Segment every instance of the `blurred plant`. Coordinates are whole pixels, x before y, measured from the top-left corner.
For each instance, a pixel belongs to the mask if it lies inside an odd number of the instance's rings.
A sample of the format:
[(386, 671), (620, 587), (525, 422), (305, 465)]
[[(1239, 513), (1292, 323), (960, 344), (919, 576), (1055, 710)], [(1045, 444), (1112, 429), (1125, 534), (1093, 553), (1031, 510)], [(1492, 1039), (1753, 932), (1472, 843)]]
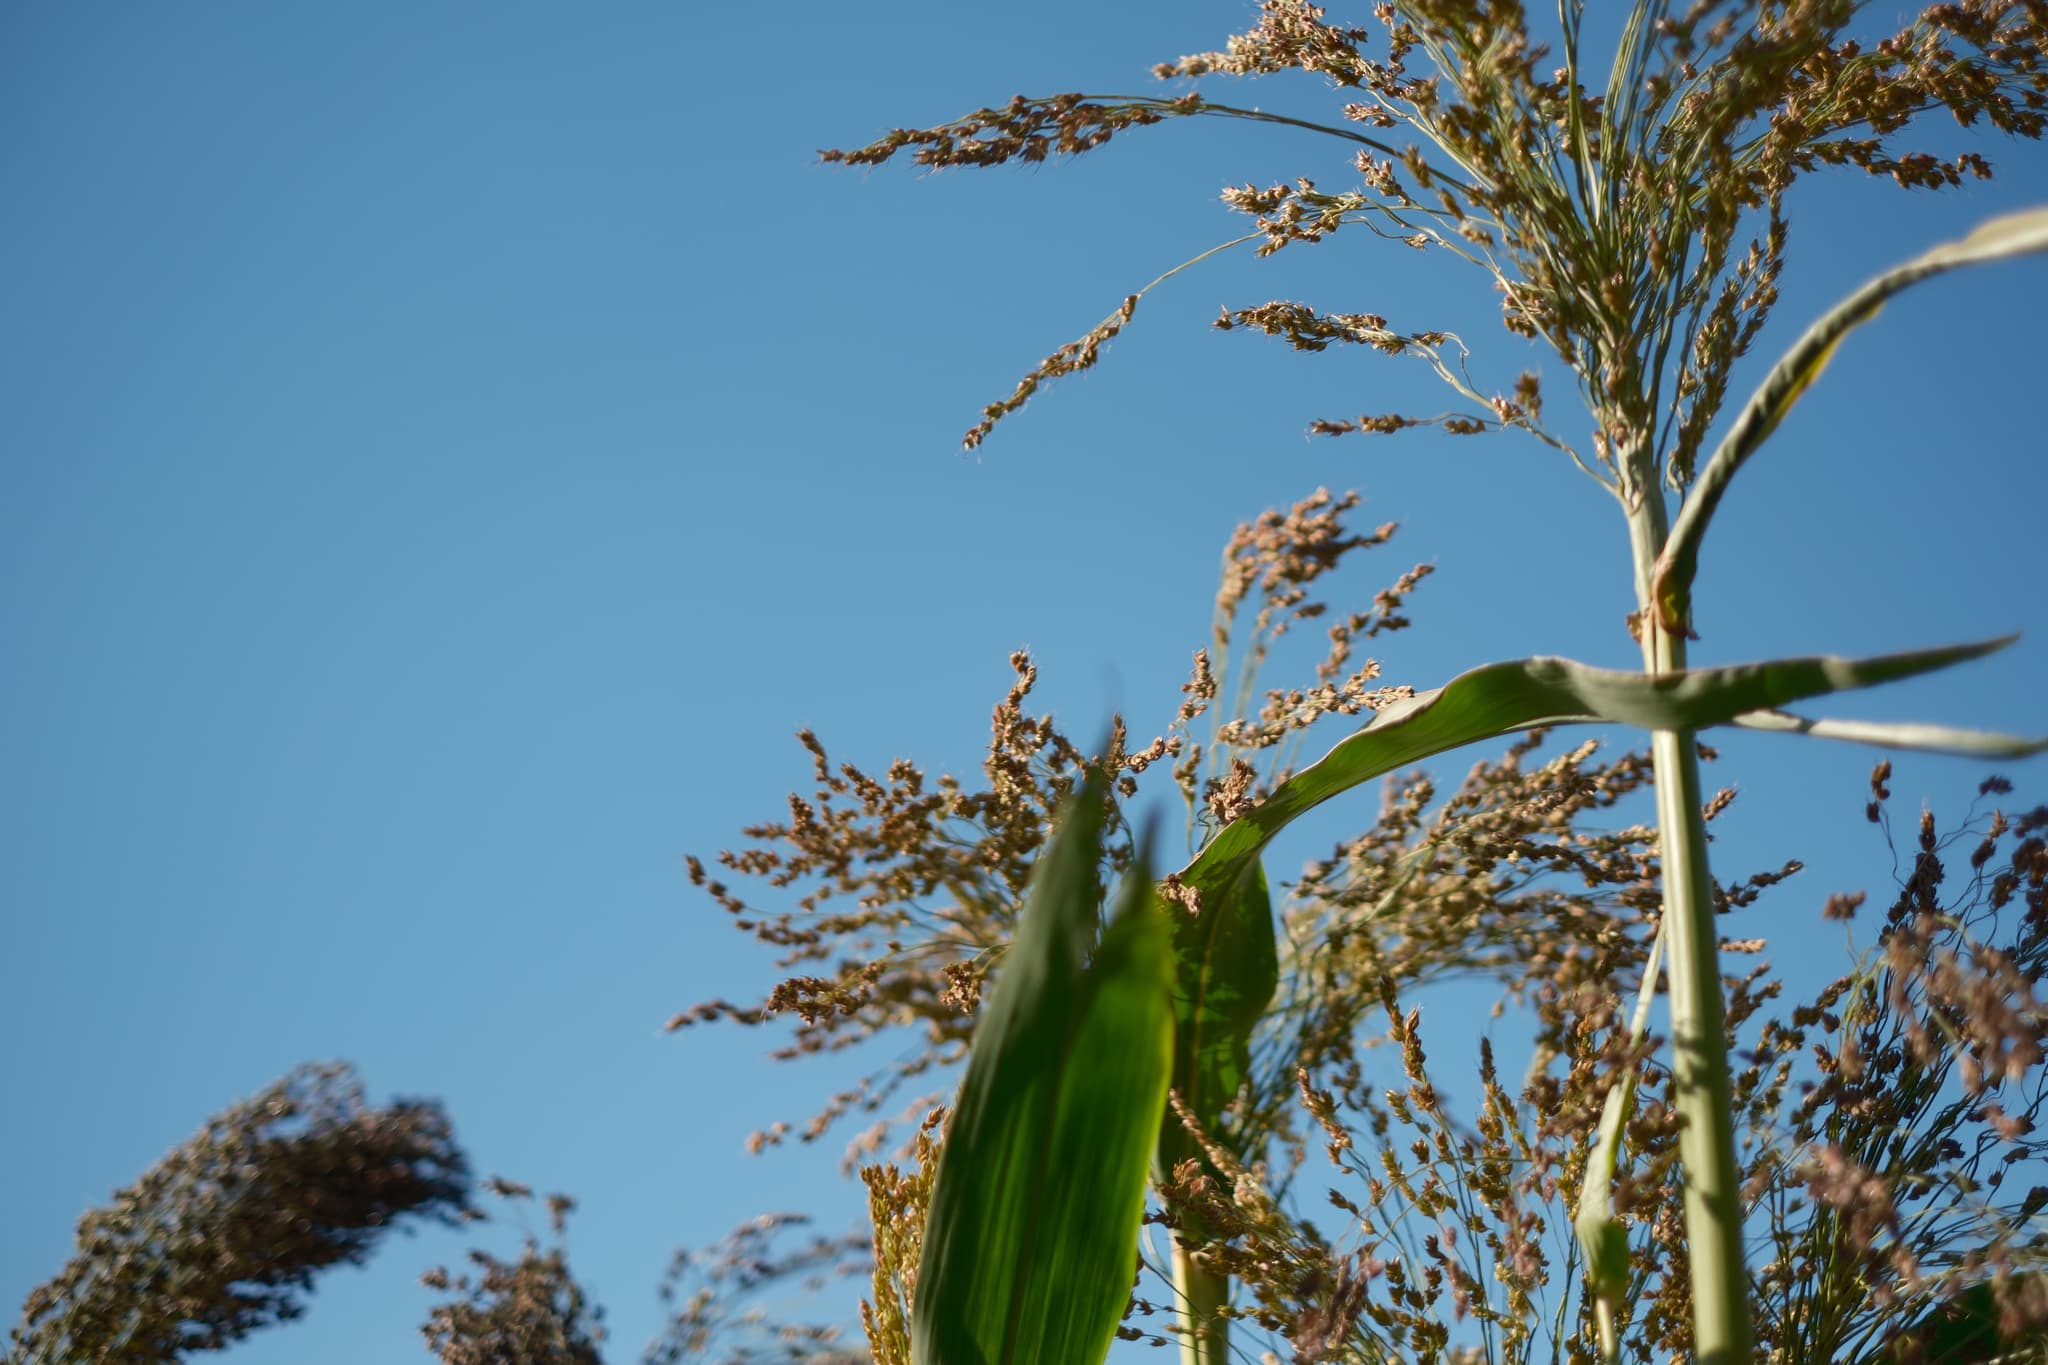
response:
[(861, 1318), (874, 1365), (912, 1365), (911, 1330), (926, 1223), (938, 1166), (939, 1136), (948, 1111), (939, 1106), (927, 1113), (903, 1155), (910, 1161), (907, 1170), (891, 1164), (863, 1167), (861, 1176), (869, 1192), (869, 1222), (873, 1231), (871, 1297), (861, 1300)]
[[(301, 1317), (319, 1270), (366, 1261), (383, 1233), (417, 1219), (461, 1227), (486, 1220), (473, 1201), (469, 1166), (439, 1105), (409, 1099), (371, 1108), (352, 1067), (333, 1063), (301, 1066), (262, 1092), (225, 1110), (116, 1196), (114, 1204), (80, 1220), (77, 1254), (58, 1277), (30, 1293), (7, 1360), (21, 1365), (172, 1365), (191, 1354), (224, 1350), (254, 1331)], [(560, 1244), (544, 1252), (531, 1236), (516, 1262), (474, 1249), (471, 1275), (431, 1269), (422, 1282), (456, 1296), (434, 1310), (423, 1330), (428, 1350), (449, 1365), (596, 1365), (603, 1318), (571, 1276)], [(554, 1194), (544, 1201), (558, 1243), (574, 1201)], [(501, 1199), (528, 1200), (531, 1189), (496, 1177), (482, 1183)]]
[(361, 1264), (383, 1234), (409, 1220), (465, 1222), (469, 1196), (469, 1167), (439, 1106), (403, 1100), (381, 1109), (369, 1107), (353, 1071), (343, 1064), (304, 1065), (257, 1095), (228, 1108), (78, 1225), (77, 1253), (57, 1277), (30, 1293), (12, 1337), (12, 1360), (40, 1365), (89, 1361), (141, 1365), (177, 1361), (190, 1352), (223, 1350), (252, 1331), (300, 1316), (317, 1273), (337, 1264)]
[[(544, 1199), (557, 1245), (544, 1252), (530, 1235), (517, 1261), (507, 1262), (481, 1249), (469, 1252), (472, 1274), (452, 1274), (445, 1268), (432, 1269), (421, 1278), (425, 1286), (457, 1296), (434, 1309), (422, 1331), (429, 1349), (446, 1365), (600, 1365), (599, 1345), (603, 1340), (602, 1311), (590, 1303), (568, 1269), (565, 1249), (560, 1245), (574, 1201), (557, 1193)], [(496, 1178), (486, 1183), (493, 1193), (512, 1200), (532, 1199), (530, 1188)]]
[[(787, 1318), (788, 1304), (758, 1302), (776, 1289), (814, 1295), (869, 1270), (867, 1236), (836, 1237), (806, 1233), (810, 1220), (802, 1215), (770, 1214), (749, 1220), (710, 1247), (677, 1252), (660, 1290), (663, 1302), (674, 1304), (663, 1332), (642, 1355), (646, 1365), (680, 1365), (691, 1361), (714, 1365), (752, 1365), (756, 1362), (803, 1362), (807, 1365), (853, 1365), (868, 1357), (842, 1340), (847, 1334), (840, 1323), (798, 1323)], [(799, 1238), (794, 1246), (786, 1245), (791, 1234)]]

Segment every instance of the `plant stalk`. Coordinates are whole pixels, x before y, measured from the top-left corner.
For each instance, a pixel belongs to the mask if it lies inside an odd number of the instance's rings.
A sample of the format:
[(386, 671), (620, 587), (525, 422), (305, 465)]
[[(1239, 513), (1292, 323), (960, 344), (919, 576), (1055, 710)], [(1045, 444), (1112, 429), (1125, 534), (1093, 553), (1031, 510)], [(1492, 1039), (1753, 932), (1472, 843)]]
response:
[[(1678, 1137), (1684, 1184), (1683, 1203), (1693, 1305), (1694, 1359), (1704, 1365), (1748, 1365), (1752, 1357), (1748, 1290), (1718, 944), (1695, 732), (1653, 731), (1652, 755), (1662, 869), (1664, 933), (1667, 943), (1675, 1105), (1684, 1121)], [(1655, 566), (1670, 527), (1653, 459), (1636, 464), (1635, 499), (1628, 512), (1637, 581), (1640, 632), (1646, 672), (1659, 675), (1687, 667), (1686, 639), (1659, 626), (1653, 593)]]
[(1183, 1365), (1225, 1365), (1229, 1358), (1228, 1336), (1229, 1322), (1223, 1311), (1229, 1299), (1229, 1279), (1199, 1264), (1177, 1236), (1173, 1240), (1173, 1273), (1180, 1318), (1180, 1359)]

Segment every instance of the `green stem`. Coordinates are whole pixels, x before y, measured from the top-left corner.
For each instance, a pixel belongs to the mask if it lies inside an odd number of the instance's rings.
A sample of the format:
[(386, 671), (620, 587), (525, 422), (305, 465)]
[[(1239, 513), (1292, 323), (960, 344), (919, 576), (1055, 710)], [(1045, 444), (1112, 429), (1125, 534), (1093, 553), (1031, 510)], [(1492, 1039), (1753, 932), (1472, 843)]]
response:
[(1182, 1326), (1180, 1336), (1180, 1358), (1183, 1365), (1225, 1365), (1229, 1358), (1227, 1317), (1222, 1313), (1229, 1299), (1229, 1279), (1200, 1265), (1176, 1237), (1173, 1246), (1173, 1273)]
[[(1668, 950), (1675, 1106), (1683, 1121), (1679, 1141), (1684, 1190), (1683, 1205), (1693, 1301), (1695, 1360), (1704, 1365), (1747, 1365), (1752, 1356), (1732, 1095), (1725, 1042), (1724, 1008), (1696, 738), (1693, 731), (1653, 731), (1652, 754), (1663, 878), (1663, 917)], [(1655, 565), (1668, 533), (1668, 520), (1653, 460), (1635, 466), (1634, 505), (1628, 507), (1645, 669), (1652, 674), (1679, 671), (1687, 666), (1686, 640), (1659, 623), (1653, 592)]]

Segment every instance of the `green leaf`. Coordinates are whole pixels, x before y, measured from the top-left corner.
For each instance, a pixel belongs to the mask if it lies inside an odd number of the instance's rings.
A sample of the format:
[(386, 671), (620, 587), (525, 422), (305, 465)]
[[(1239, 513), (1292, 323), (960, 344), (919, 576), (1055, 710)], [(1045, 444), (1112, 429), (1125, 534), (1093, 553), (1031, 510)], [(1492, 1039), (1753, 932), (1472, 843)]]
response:
[(1869, 281), (1815, 323), (1775, 365), (1741, 411), (1688, 494), (1656, 564), (1652, 596), (1662, 625), (1673, 632), (1686, 631), (1699, 547), (1712, 516), (1731, 478), (1770, 434), (1818, 376), (1847, 332), (1876, 316), (1885, 301), (1920, 281), (1959, 267), (2048, 251), (2048, 206), (1989, 219), (1959, 241), (1943, 244)]
[(1247, 866), (1282, 828), (1309, 809), (1357, 785), (1452, 748), (1522, 729), (1561, 724), (1613, 722), (1663, 730), (1691, 730), (1732, 722), (1747, 713), (1770, 710), (1793, 701), (1912, 676), (1992, 653), (2016, 637), (1852, 660), (1832, 656), (1799, 658), (1657, 675), (1602, 669), (1559, 658), (1541, 657), (1483, 665), (1430, 692), (1420, 693), (1379, 712), (1367, 726), (1337, 744), (1324, 758), (1282, 783), (1260, 804), (1225, 827), (1177, 877), (1203, 907), (1228, 900)]
[[(1269, 886), (1256, 856), (1242, 867), (1223, 895), (1209, 898), (1200, 914), (1176, 913), (1174, 927), (1177, 987), (1174, 998), (1176, 1033), (1173, 1088), (1210, 1135), (1244, 1156), (1245, 1135), (1222, 1131), (1223, 1110), (1238, 1093), (1250, 1069), (1250, 1037), (1270, 1004), (1278, 985), (1277, 949)], [(1160, 1131), (1158, 1163), (1162, 1173), (1200, 1152), (1184, 1125), (1169, 1117)]]
[(1760, 710), (1735, 717), (1731, 723), (1744, 728), (1875, 745), (1889, 748), (1976, 758), (2021, 758), (2048, 751), (2048, 738), (2034, 739), (2014, 735), (1913, 722), (1877, 722), (1803, 717), (1777, 710)]
[(1022, 1365), (1040, 1361), (1100, 1365), (1128, 1300), (1150, 1157), (1160, 1128), (1172, 1058), (1173, 961), (1169, 927), (1143, 857), (1122, 885), (1115, 916), (1097, 946), (1097, 875), (1107, 789), (1093, 775), (1063, 813), (1055, 837), (1037, 865), (1019, 928), (975, 1037), (963, 1086), (939, 1162), (920, 1265), (912, 1326), (913, 1358), (919, 1365)]
[(1575, 1219), (1575, 1232), (1587, 1261), (1587, 1281), (1592, 1293), (1613, 1308), (1618, 1307), (1627, 1290), (1632, 1265), (1626, 1227), (1616, 1217), (1592, 1215), (1582, 1212)]

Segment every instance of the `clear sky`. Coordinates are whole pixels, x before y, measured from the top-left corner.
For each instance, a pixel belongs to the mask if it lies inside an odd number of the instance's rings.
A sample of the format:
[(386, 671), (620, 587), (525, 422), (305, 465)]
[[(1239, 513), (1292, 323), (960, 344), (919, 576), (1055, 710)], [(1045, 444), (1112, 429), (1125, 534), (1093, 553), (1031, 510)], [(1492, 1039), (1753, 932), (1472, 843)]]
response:
[[(1343, 151), (1308, 135), (1206, 122), (1144, 131), (1069, 166), (941, 177), (820, 167), (814, 153), (1028, 92), (1149, 90), (1151, 63), (1215, 45), (1251, 18), (1244, 2), (852, 5), (33, 3), (0, 10), (0, 1063), (0, 1309), (58, 1269), (76, 1219), (221, 1108), (307, 1059), (353, 1059), (374, 1093), (442, 1097), (478, 1167), (581, 1198), (570, 1251), (630, 1360), (656, 1328), (665, 1258), (767, 1208), (853, 1209), (830, 1149), (746, 1157), (752, 1127), (805, 1114), (832, 1077), (765, 1066), (763, 1033), (659, 1030), (695, 1000), (760, 992), (771, 967), (684, 878), (684, 853), (713, 854), (808, 778), (799, 725), (858, 762), (971, 769), (1016, 646), (1037, 652), (1045, 700), (1080, 734), (1123, 705), (1141, 735), (1163, 726), (1208, 619), (1217, 550), (1234, 523), (1322, 486), (1359, 488), (1402, 537), (1346, 582), (1360, 600), (1419, 558), (1439, 566), (1383, 655), (1388, 680), (1429, 686), (1486, 659), (1540, 652), (1629, 666), (1626, 536), (1606, 495), (1536, 443), (1512, 437), (1309, 440), (1310, 419), (1444, 405), (1420, 371), (1374, 355), (1296, 356), (1279, 343), (1205, 328), (1220, 307), (1288, 297), (1464, 334), (1490, 386), (1534, 363), (1566, 402), (1562, 368), (1498, 328), (1488, 282), (1353, 233), (1270, 260), (1224, 256), (1157, 291), (1096, 374), (1049, 389), (972, 459), (956, 443), (980, 406), (1158, 272), (1242, 230), (1216, 190), (1309, 174), (1345, 183)], [(2048, 731), (2039, 521), (2048, 486), (2040, 429), (2048, 260), (1984, 267), (1919, 289), (1858, 335), (1730, 496), (1705, 552), (1699, 660), (1868, 652), (2027, 630), (1992, 661), (1832, 710)], [(1887, 886), (1890, 865), (1860, 816), (1868, 751), (1739, 737), (1708, 776), (1742, 788), (1715, 850), (1725, 873), (1808, 860), (1752, 921), (1805, 953), (1838, 950), (1816, 914), (1828, 890)], [(2002, 179), (1934, 197), (1840, 176), (1799, 193), (1783, 305), (1738, 390), (1817, 312), (1873, 272), (2002, 210), (2048, 201), (2048, 148), (1984, 139)], [(322, 1282), (308, 1319), (229, 1353), (241, 1365), (407, 1359), (430, 1298), (416, 1274), (463, 1243), (424, 1234)], [(1981, 765), (1902, 762), (1897, 807), (1965, 805)], [(1319, 108), (1331, 97), (1307, 82), (1237, 93)], [(2014, 769), (2022, 798), (2048, 799), (2041, 765)]]

